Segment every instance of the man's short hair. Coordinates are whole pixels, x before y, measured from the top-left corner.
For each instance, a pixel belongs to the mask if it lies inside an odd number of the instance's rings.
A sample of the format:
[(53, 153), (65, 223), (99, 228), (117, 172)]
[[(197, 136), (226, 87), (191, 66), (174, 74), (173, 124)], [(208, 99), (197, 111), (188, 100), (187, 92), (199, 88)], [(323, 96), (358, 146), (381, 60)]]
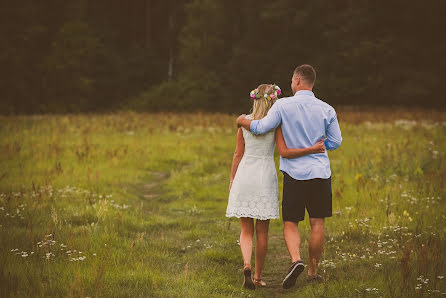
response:
[(310, 65), (308, 64), (304, 64), (299, 66), (294, 70), (294, 75), (297, 76), (298, 76), (309, 85), (312, 86), (314, 85), (316, 78), (316, 72), (314, 68)]

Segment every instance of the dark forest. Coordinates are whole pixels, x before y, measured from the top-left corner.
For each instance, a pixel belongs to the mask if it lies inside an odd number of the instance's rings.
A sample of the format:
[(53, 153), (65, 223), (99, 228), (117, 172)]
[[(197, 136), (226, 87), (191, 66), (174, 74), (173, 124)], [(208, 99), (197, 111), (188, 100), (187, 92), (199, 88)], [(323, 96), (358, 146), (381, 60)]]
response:
[(261, 83), (275, 83), (282, 87), (285, 96), (292, 94), (289, 85), (294, 67), (304, 63), (312, 64), (318, 72), (315, 95), (333, 105), (396, 106), (414, 106), (433, 107), (446, 106), (440, 89), (446, 70), (446, 40), (443, 36), (446, 26), (445, 1), (397, 1), (339, 0), (335, 1), (309, 0), (246, 1), (224, 0), (170, 0), (166, 1), (144, 0), (122, 1), (115, 0), (75, 1), (2, 1), (0, 5), (1, 26), (0, 55), (1, 89), (0, 114), (13, 114), (99, 112), (126, 109), (151, 112), (162, 111), (218, 111), (236, 113), (250, 109), (249, 92)]

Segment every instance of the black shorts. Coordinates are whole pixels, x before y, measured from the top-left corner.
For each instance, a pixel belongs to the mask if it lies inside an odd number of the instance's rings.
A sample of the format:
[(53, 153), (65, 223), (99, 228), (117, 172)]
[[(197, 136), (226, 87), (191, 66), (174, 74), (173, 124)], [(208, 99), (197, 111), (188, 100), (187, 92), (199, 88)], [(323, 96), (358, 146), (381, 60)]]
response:
[(283, 172), (284, 176), (283, 185), (283, 190), (282, 213), (283, 221), (289, 221), (296, 222), (304, 220), (305, 216), (305, 209), (307, 209), (310, 218), (323, 218), (332, 216), (332, 201), (331, 178), (326, 179), (318, 178), (307, 180), (295, 180), (285, 172)]

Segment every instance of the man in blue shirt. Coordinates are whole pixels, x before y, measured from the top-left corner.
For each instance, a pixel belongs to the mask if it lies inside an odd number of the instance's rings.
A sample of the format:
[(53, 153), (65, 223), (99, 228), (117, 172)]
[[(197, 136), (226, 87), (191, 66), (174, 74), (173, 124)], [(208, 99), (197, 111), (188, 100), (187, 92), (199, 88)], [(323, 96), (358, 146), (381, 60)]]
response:
[[(300, 254), (300, 245), (301, 241), (298, 229), (298, 222), (304, 220), (306, 208), (310, 218), (311, 234), (309, 245), (309, 256), (310, 256), (307, 281), (321, 281), (322, 277), (317, 274), (317, 268), (324, 244), (324, 218), (332, 216), (331, 170), (327, 151), (323, 153), (313, 154), (291, 159), (280, 157), (280, 170), (284, 173), (282, 212), (284, 224), (284, 236), (292, 262), (291, 266), (283, 282), (283, 288), (289, 288), (295, 285), (297, 278), (304, 269)], [(261, 135), (281, 125), (285, 142), (288, 148), (308, 148), (323, 139), (327, 150), (333, 150), (338, 148), (342, 141), (341, 134), (335, 110), (328, 104), (316, 98), (312, 91), (316, 77), (316, 72), (312, 66), (305, 64), (296, 68), (292, 76), (291, 86), (294, 96), (280, 99), (274, 104), (266, 116), (259, 120), (250, 120), (241, 115), (237, 120), (237, 124), (249, 130), (254, 134)]]

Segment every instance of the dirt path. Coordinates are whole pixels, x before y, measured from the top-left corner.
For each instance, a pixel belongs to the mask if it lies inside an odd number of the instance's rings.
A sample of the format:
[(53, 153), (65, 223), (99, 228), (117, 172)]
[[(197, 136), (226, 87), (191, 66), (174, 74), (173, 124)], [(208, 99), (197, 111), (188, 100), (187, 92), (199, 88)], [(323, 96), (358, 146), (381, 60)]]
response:
[(161, 191), (161, 187), (162, 182), (168, 178), (170, 174), (163, 172), (150, 172), (150, 176), (151, 176), (150, 182), (147, 183), (143, 185), (142, 193), (144, 198), (147, 199), (154, 199), (160, 196)]
[[(286, 274), (288, 269), (291, 264), (289, 256), (283, 236), (281, 227), (278, 231), (277, 227), (274, 229), (270, 229), (268, 253), (266, 259), (263, 274), (263, 279), (267, 284), (267, 288), (257, 288), (254, 294), (255, 296), (270, 297), (280, 297), (293, 292), (293, 290), (284, 290), (282, 287), (282, 281)], [(158, 209), (159, 205), (162, 204), (159, 199), (162, 197), (162, 183), (169, 178), (169, 174), (164, 172), (149, 172), (149, 178), (145, 179), (148, 183), (144, 183), (137, 186), (137, 192), (141, 195), (141, 199), (144, 203), (144, 208), (147, 213), (151, 213)], [(306, 287), (305, 281), (306, 269), (298, 279), (295, 288)], [(305, 239), (303, 239), (302, 250), (308, 249), (305, 246)], [(253, 262), (254, 260), (254, 250), (253, 252)]]

